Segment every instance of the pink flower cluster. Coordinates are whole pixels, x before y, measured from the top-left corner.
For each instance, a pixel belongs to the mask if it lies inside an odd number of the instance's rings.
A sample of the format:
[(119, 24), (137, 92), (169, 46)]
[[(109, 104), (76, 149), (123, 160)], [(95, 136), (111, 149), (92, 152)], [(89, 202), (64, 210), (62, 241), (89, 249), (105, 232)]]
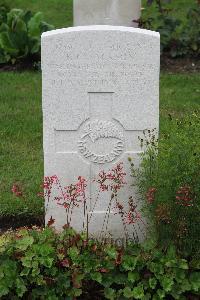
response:
[(149, 188), (146, 194), (146, 198), (148, 203), (151, 204), (154, 202), (155, 198), (155, 194), (157, 190), (155, 189), (157, 188), (152, 187), (150, 188)]
[(125, 179), (126, 174), (123, 170), (123, 163), (119, 163), (112, 169), (107, 172), (103, 171), (101, 171), (98, 175), (97, 179), (93, 180), (99, 184), (100, 191), (109, 191), (116, 192), (119, 190), (126, 184)]
[(141, 221), (141, 214), (137, 211), (135, 210), (134, 212), (130, 211), (127, 213), (126, 217), (126, 221), (125, 221), (128, 225), (138, 223), (136, 222)]
[[(55, 175), (53, 176), (45, 176), (44, 179), (43, 186), (44, 192), (43, 196), (49, 198), (51, 194), (53, 185), (55, 183), (57, 183), (58, 179), (59, 178)], [(40, 195), (42, 195), (42, 193), (37, 194)]]
[(188, 186), (182, 186), (184, 187), (180, 187), (176, 194), (176, 203), (182, 206), (189, 207), (193, 206), (193, 205), (192, 201), (193, 203), (191, 188)]
[(125, 222), (130, 225), (130, 224), (134, 224), (138, 222), (138, 221), (142, 221), (141, 215), (137, 209), (137, 205), (134, 202), (134, 201), (133, 197), (130, 197), (129, 200), (129, 210), (127, 214), (126, 213), (126, 217)]
[(13, 194), (17, 197), (22, 197), (23, 196), (22, 192), (20, 188), (17, 184), (15, 184), (13, 185), (11, 190)]
[(53, 186), (58, 190), (59, 194), (59, 195), (54, 197), (54, 200), (60, 205), (67, 209), (72, 204), (75, 206), (79, 206), (79, 203), (83, 201), (85, 196), (85, 191), (87, 186), (86, 181), (87, 180), (80, 176), (79, 175), (77, 183), (73, 184), (71, 184), (63, 189), (59, 180), (57, 176), (55, 174), (54, 176), (46, 177), (45, 176), (43, 185), (44, 191), (44, 195), (48, 200), (50, 197), (52, 192)]
[(115, 209), (117, 214), (121, 215), (121, 216), (123, 219), (125, 224), (129, 224), (128, 225), (137, 223), (138, 221), (142, 221), (142, 219), (141, 215), (137, 209), (137, 205), (134, 204), (134, 201), (132, 197), (130, 197), (129, 200), (129, 208), (128, 212), (124, 210), (124, 207), (121, 203), (117, 202), (116, 201), (116, 205)]
[[(48, 204), (51, 196), (60, 206), (66, 209), (67, 215), (67, 224), (70, 224), (74, 207), (79, 207), (82, 203), (84, 206), (84, 215), (87, 210), (87, 204), (86, 191), (88, 184), (85, 178), (81, 176), (78, 177), (78, 181), (74, 184), (71, 184), (65, 187), (62, 186), (57, 175), (52, 176), (46, 176), (42, 185), (44, 192), (37, 195), (44, 197), (47, 201)], [(140, 214), (137, 209), (137, 205), (135, 205), (132, 197), (129, 198), (129, 206), (128, 211), (124, 209), (124, 207), (117, 199), (117, 194), (122, 187), (126, 184), (125, 178), (126, 174), (123, 169), (123, 163), (120, 163), (107, 172), (103, 171), (100, 172), (94, 182), (96, 182), (98, 186), (99, 192), (110, 191), (111, 193), (111, 197), (109, 206), (108, 211), (110, 209), (111, 203), (115, 202), (116, 206), (115, 208), (117, 213), (121, 216), (124, 226), (126, 231), (126, 224), (134, 224), (139, 221), (143, 222)], [(55, 220), (52, 216), (48, 223), (48, 227), (54, 224)], [(99, 197), (98, 195), (95, 203), (94, 208)]]
[[(65, 191), (63, 195), (63, 197), (59, 198), (61, 199), (57, 198), (58, 204), (64, 207), (65, 208), (69, 208), (72, 203), (75, 206), (79, 207), (79, 203), (83, 202), (85, 199), (85, 194), (87, 186), (86, 181), (86, 179), (79, 175), (77, 183), (73, 184), (69, 184), (71, 185), (64, 187)], [(64, 200), (64, 202), (60, 203), (61, 200)]]

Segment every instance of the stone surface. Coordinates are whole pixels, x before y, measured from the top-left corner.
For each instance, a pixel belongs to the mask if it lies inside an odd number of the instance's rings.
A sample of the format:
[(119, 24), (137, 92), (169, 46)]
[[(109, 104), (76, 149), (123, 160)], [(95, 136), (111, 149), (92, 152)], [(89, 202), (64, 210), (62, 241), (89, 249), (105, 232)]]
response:
[[(151, 31), (125, 27), (109, 26), (89, 26), (64, 29), (47, 32), (42, 35), (43, 110), (44, 134), (44, 165), (45, 176), (57, 175), (64, 186), (74, 183), (79, 175), (92, 180), (100, 170), (109, 170), (119, 162), (123, 162), (127, 176), (126, 181), (128, 183), (118, 196), (126, 207), (130, 196), (137, 200), (136, 192), (130, 185), (133, 179), (129, 175), (131, 167), (127, 157), (133, 157), (135, 164), (139, 164), (141, 150), (138, 136), (143, 136), (143, 130), (147, 129), (158, 128), (159, 124), (159, 77), (160, 43), (159, 34)], [(97, 195), (95, 184), (91, 183), (87, 196), (90, 200), (88, 206), (89, 233), (98, 237), (104, 222), (111, 195), (109, 191)], [(47, 206), (46, 221), (52, 216), (56, 221), (56, 228), (60, 230), (66, 222), (66, 211), (55, 203), (53, 196)], [(123, 237), (124, 229), (120, 216), (115, 214), (113, 205), (107, 227), (114, 238)], [(81, 232), (83, 225), (83, 208), (79, 207), (74, 209), (71, 225)], [(140, 236), (139, 224), (135, 224), (134, 228)], [(134, 234), (132, 228), (129, 235)]]
[(137, 23), (132, 21), (139, 19), (141, 14), (141, 0), (74, 0), (74, 26), (95, 25), (109, 25), (124, 26), (128, 26), (137, 27)]

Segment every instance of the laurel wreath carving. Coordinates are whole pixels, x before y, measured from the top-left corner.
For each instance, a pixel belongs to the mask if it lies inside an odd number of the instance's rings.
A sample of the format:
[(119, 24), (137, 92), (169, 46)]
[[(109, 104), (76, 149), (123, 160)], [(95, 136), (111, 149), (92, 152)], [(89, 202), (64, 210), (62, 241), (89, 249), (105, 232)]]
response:
[(84, 133), (81, 138), (87, 137), (88, 135), (93, 143), (99, 139), (102, 138), (116, 138), (122, 140), (123, 140), (123, 136), (121, 132), (119, 132), (118, 128), (112, 122), (108, 121), (94, 120), (96, 121), (92, 121), (86, 124), (84, 128)]

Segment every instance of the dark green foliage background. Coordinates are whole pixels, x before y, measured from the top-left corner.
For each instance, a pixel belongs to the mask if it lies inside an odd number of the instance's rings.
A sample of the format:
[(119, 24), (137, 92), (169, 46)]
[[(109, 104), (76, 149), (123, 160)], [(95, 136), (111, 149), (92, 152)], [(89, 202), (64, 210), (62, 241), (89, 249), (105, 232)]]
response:
[(160, 32), (161, 36), (161, 52), (164, 54), (173, 58), (178, 57), (190, 56), (195, 57), (193, 56), (199, 57), (200, 53), (200, 4), (198, 0), (190, 1), (173, 1), (156, 0), (154, 1), (146, 1), (143, 3), (152, 3), (149, 5), (146, 4), (146, 8), (143, 12), (141, 20), (141, 26), (148, 29), (153, 30)]
[(36, 62), (40, 61), (41, 43), (41, 34), (46, 31), (54, 29), (54, 26), (44, 22), (42, 12), (33, 13), (29, 10), (15, 9), (10, 9), (5, 6), (0, 6), (0, 64), (9, 63), (14, 64), (21, 61), (29, 63), (30, 65)]
[[(147, 132), (143, 138), (148, 144), (146, 152), (142, 156), (142, 164), (140, 169), (135, 170), (133, 159), (132, 164), (132, 174), (136, 177), (140, 195), (143, 202), (146, 198), (145, 210), (149, 223), (153, 226), (153, 230), (158, 239), (158, 244), (168, 247), (172, 242), (182, 254), (190, 256), (196, 256), (200, 257), (200, 229), (199, 225), (200, 221), (200, 183), (199, 179), (200, 163), (200, 116), (196, 111), (179, 119), (169, 114), (161, 131), (158, 143), (153, 143), (152, 138), (152, 134)], [(191, 191), (191, 201), (188, 202), (189, 206), (183, 205), (188, 203), (181, 202), (176, 199), (177, 193), (181, 187), (188, 187)], [(156, 188), (155, 199), (152, 203), (148, 203), (146, 195), (148, 190), (152, 187)]]

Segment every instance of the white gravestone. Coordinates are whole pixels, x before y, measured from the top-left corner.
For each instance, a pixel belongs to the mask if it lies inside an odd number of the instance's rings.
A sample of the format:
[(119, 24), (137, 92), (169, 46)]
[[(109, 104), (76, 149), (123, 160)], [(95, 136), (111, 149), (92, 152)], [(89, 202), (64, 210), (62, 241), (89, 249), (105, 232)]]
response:
[(138, 23), (133, 21), (137, 21), (141, 15), (141, 0), (74, 0), (74, 26), (95, 25), (109, 25), (124, 26), (128, 26), (137, 27)]
[[(131, 184), (133, 179), (129, 176), (130, 172), (130, 164), (127, 157), (133, 157), (136, 164), (139, 164), (140, 144), (138, 137), (143, 135), (143, 130), (148, 129), (159, 128), (159, 78), (160, 44), (159, 33), (127, 27), (107, 26), (88, 26), (64, 29), (43, 33), (42, 38), (43, 105), (44, 131), (44, 165), (45, 176), (51, 176), (55, 174), (59, 177), (63, 186), (76, 182), (76, 178), (80, 175), (92, 181), (100, 170), (108, 170), (120, 162), (124, 163), (127, 184), (119, 195), (120, 200), (126, 207), (130, 196), (137, 197)], [(98, 196), (95, 185), (91, 183), (88, 190), (90, 200), (88, 206), (89, 231), (91, 235), (99, 236), (104, 225), (110, 196), (110, 192), (103, 192)], [(56, 220), (55, 225), (58, 230), (66, 223), (66, 214), (64, 209), (56, 204), (52, 197), (47, 209), (46, 218), (46, 223), (51, 216)], [(109, 232), (115, 238), (122, 237), (124, 230), (121, 220), (112, 207), (109, 213), (110, 217), (107, 226)], [(83, 223), (83, 208), (75, 208), (71, 224), (76, 230), (81, 231)], [(96, 196), (100, 198), (95, 204)], [(137, 231), (141, 230), (135, 224)]]

